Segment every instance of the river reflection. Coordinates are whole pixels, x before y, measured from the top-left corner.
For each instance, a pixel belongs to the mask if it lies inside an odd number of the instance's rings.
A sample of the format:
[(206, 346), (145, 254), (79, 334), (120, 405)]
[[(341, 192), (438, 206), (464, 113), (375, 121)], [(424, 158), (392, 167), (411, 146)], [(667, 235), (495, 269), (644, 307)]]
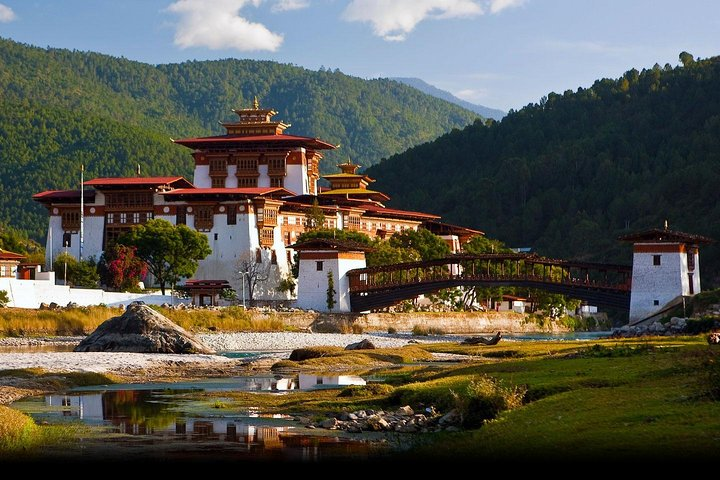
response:
[(94, 451), (103, 456), (119, 457), (124, 450), (145, 457), (160, 453), (164, 455), (179, 455), (183, 452), (213, 456), (241, 452), (257, 458), (288, 458), (312, 460), (327, 458), (375, 456), (386, 450), (386, 445), (378, 439), (359, 440), (341, 433), (306, 429), (287, 415), (273, 414), (260, 414), (252, 410), (239, 411), (228, 407), (221, 402), (214, 404), (201, 395), (201, 391), (228, 391), (232, 390), (278, 392), (297, 389), (326, 388), (334, 386), (365, 384), (363, 378), (352, 376), (321, 376), (301, 374), (297, 376), (257, 377), (218, 379), (214, 382), (185, 382), (171, 386), (167, 384), (141, 385), (112, 385), (99, 390), (72, 391), (65, 394), (34, 397), (18, 402), (12, 406), (31, 414), (38, 422), (57, 423), (79, 421), (96, 429), (96, 434), (82, 442), (83, 455)]

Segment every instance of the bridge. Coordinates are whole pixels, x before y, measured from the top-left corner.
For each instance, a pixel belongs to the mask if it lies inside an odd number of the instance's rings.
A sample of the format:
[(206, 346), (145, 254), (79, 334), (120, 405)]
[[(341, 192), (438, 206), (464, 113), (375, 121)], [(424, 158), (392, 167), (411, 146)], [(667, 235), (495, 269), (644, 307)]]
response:
[(463, 254), (430, 261), (404, 263), (348, 270), (350, 301), (352, 311), (359, 312), (384, 308), (419, 295), (433, 293), (445, 288), (510, 286), (532, 288), (565, 295), (602, 307), (629, 310), (632, 272), (632, 266), (567, 261), (546, 258), (531, 254), (502, 254), (467, 255)]

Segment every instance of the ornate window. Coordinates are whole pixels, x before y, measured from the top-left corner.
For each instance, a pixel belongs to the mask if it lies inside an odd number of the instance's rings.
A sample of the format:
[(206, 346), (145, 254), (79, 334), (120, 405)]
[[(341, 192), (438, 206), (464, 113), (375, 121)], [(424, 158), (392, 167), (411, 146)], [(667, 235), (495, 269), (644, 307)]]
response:
[(274, 227), (263, 227), (260, 233), (260, 240), (261, 246), (265, 247), (269, 247), (273, 245), (274, 239)]
[(79, 230), (80, 224), (80, 213), (79, 208), (77, 211), (73, 210), (66, 210), (62, 212), (62, 226), (63, 230), (68, 231), (75, 231)]
[(176, 225), (182, 225), (186, 224), (186, 207), (184, 206), (179, 206), (178, 208), (177, 206), (176, 217)]
[(215, 176), (211, 178), (211, 187), (214, 188), (224, 188), (225, 186), (225, 177), (217, 177)]
[(195, 229), (201, 231), (210, 231), (213, 227), (213, 220), (214, 214), (213, 207), (208, 205), (197, 206), (195, 212)]
[(217, 158), (209, 158), (209, 168), (210, 174), (227, 174), (227, 159), (223, 157)]
[(284, 178), (282, 177), (271, 177), (270, 180), (270, 187), (277, 188), (282, 188), (284, 185)]
[(228, 205), (226, 206), (227, 210), (227, 224), (229, 225), (233, 225), (237, 224), (237, 206), (235, 205)]
[(256, 188), (257, 186), (257, 177), (238, 177), (238, 188)]

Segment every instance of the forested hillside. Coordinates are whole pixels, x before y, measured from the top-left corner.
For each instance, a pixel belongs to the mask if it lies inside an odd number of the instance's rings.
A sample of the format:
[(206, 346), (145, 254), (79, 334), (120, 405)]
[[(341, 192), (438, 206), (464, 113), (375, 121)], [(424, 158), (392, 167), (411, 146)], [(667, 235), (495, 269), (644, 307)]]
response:
[[(374, 187), (393, 196), (392, 206), (429, 211), (441, 215), (448, 221), (476, 227), (514, 247), (530, 247), (544, 255), (586, 260), (631, 262), (631, 248), (617, 241), (619, 235), (649, 227), (660, 228), (666, 218), (671, 228), (720, 238), (720, 57), (697, 61), (683, 51), (683, 66), (630, 70), (620, 78), (597, 80), (591, 87), (551, 95), (508, 115), (501, 123), (476, 122), (463, 130), (455, 130), (432, 142), (408, 150), (366, 170), (368, 175), (378, 180)], [(720, 286), (720, 250), (716, 244), (701, 250), (703, 279)]]
[(31, 47), (0, 38), (0, 193), (0, 221), (27, 231), (36, 239), (43, 239), (47, 214), (29, 198), (40, 190), (77, 186), (80, 162), (86, 163), (87, 176), (131, 174), (139, 162), (144, 174), (191, 174), (191, 161), (188, 150), (171, 144), (170, 138), (225, 133), (217, 121), (233, 119), (232, 108), (248, 107), (256, 94), (262, 105), (279, 111), (276, 118), (293, 124), (288, 133), (322, 138), (342, 147), (327, 154), (321, 168), (326, 172), (335, 171), (334, 165), (348, 157), (364, 166), (434, 138), (454, 128), (470, 124), (477, 115), (459, 107), (390, 80), (364, 80), (333, 71), (312, 71), (291, 65), (247, 60), (198, 61), (155, 66), (94, 53)]

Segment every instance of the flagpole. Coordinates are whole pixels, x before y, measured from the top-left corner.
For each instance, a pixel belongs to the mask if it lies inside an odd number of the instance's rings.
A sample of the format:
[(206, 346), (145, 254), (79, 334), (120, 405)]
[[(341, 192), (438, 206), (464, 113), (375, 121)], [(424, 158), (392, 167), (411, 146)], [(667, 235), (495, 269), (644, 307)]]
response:
[(79, 260), (83, 259), (84, 233), (84, 164), (81, 164), (81, 170), (80, 193), (80, 228), (79, 253)]

